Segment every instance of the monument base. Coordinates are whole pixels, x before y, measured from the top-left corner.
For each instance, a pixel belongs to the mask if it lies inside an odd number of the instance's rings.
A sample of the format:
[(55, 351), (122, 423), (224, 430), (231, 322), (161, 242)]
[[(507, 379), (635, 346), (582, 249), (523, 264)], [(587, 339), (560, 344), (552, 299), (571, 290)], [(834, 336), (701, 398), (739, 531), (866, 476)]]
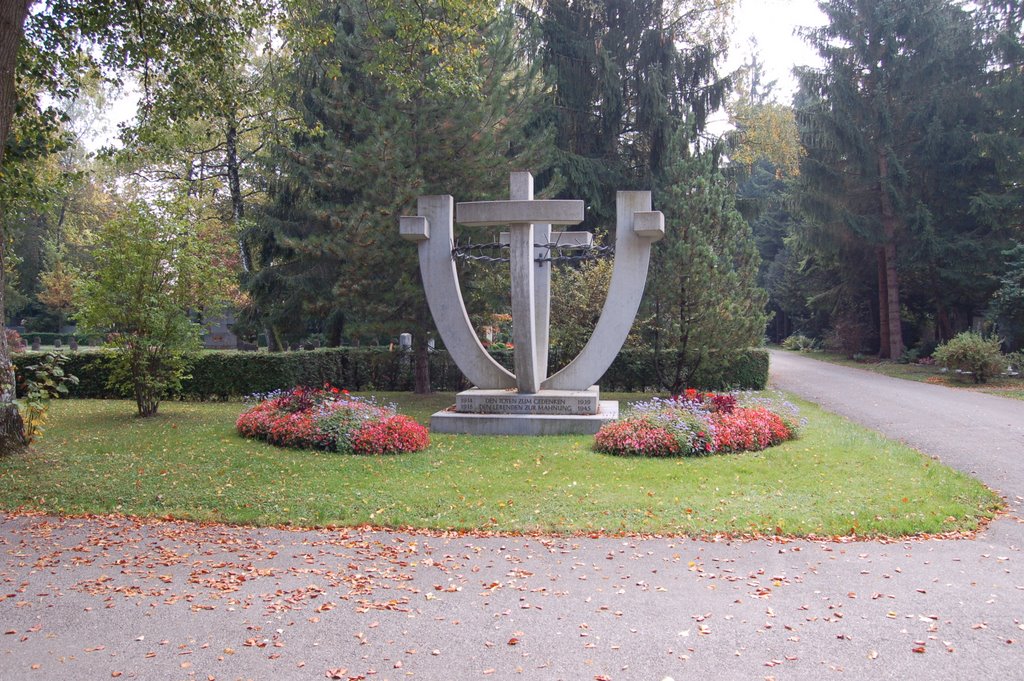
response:
[(606, 423), (617, 420), (619, 415), (619, 401), (609, 400), (601, 400), (596, 414), (581, 415), (561, 414), (497, 414), (461, 413), (454, 411), (441, 411), (432, 415), (430, 429), (432, 433), (449, 433), (483, 435), (532, 435), (594, 434)]
[(599, 386), (593, 386), (587, 390), (542, 390), (536, 393), (525, 394), (509, 390), (475, 388), (461, 392), (456, 395), (455, 411), (461, 413), (507, 415), (596, 415), (599, 410)]

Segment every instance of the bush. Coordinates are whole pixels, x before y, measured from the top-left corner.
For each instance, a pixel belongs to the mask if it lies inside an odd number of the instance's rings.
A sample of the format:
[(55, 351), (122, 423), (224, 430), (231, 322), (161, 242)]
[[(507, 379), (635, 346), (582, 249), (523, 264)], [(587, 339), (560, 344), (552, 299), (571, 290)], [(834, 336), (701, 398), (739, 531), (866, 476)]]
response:
[(819, 345), (818, 341), (803, 335), (795, 334), (788, 337), (782, 341), (782, 347), (787, 350), (803, 352), (810, 352), (818, 349)]
[[(171, 392), (171, 397), (180, 399), (213, 400), (238, 399), (254, 393), (267, 393), (300, 385), (346, 385), (352, 390), (365, 390), (412, 391), (414, 362), (409, 353), (392, 352), (385, 348), (362, 348), (344, 347), (281, 353), (227, 351), (202, 351), (184, 354), (188, 375), (182, 378), (180, 387)], [(694, 378), (694, 385), (711, 390), (738, 389), (763, 389), (767, 383), (769, 359), (767, 350), (748, 349), (729, 365), (703, 368)], [(132, 397), (125, 390), (108, 386), (114, 366), (112, 353), (94, 350), (69, 354), (66, 369), (80, 378), (80, 384), (72, 388), (70, 396), (78, 398), (117, 398)], [(639, 391), (658, 387), (653, 364), (653, 352), (649, 350), (623, 350), (602, 378), (600, 384), (603, 390)], [(430, 353), (431, 386), (435, 391), (459, 391), (470, 387), (446, 351)], [(43, 353), (25, 352), (11, 358), (21, 368), (38, 360)], [(512, 352), (494, 350), (491, 355), (511, 366)], [(552, 368), (563, 365), (570, 359), (552, 355)]]
[(21, 335), (14, 329), (5, 328), (5, 334), (8, 347), (10, 352), (20, 352), (25, 350), (26, 344)]
[(1008, 370), (1019, 374), (1024, 373), (1024, 350), (1010, 353), (1006, 356), (1007, 360)]
[(35, 364), (29, 365), (16, 374), (19, 397), (15, 402), (21, 416), (24, 430), (24, 441), (29, 444), (43, 434), (43, 425), (46, 421), (50, 400), (65, 396), (70, 392), (68, 387), (78, 384), (77, 377), (64, 371), (65, 355), (46, 353)]
[(429, 436), (426, 428), (405, 416), (397, 415), (393, 406), (379, 406), (371, 399), (353, 397), (345, 390), (339, 390), (327, 384), (322, 388), (316, 389), (302, 386), (261, 396), (260, 401), (242, 413), (236, 421), (236, 430), (244, 437), (264, 440), (277, 446), (374, 455), (419, 451), (429, 446)]
[(933, 356), (940, 365), (972, 376), (975, 383), (984, 383), (992, 376), (1002, 373), (1006, 368), (1006, 358), (1001, 354), (999, 338), (986, 338), (975, 332), (962, 332), (946, 343), (938, 347)]
[(742, 401), (734, 394), (699, 393), (690, 389), (682, 395), (667, 400), (656, 398), (650, 401), (633, 405), (631, 413), (625, 419), (602, 427), (595, 438), (595, 450), (616, 455), (660, 457), (681, 456), (703, 456), (719, 453), (760, 450), (796, 437), (800, 421), (794, 408), (787, 403), (778, 406), (764, 398), (744, 397)]

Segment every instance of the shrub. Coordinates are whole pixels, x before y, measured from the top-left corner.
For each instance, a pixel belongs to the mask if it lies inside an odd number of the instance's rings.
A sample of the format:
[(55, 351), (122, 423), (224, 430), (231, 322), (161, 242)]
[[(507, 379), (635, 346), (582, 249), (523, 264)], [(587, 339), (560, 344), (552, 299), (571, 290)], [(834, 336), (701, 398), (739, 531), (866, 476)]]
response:
[(375, 455), (419, 451), (429, 446), (429, 436), (426, 428), (405, 416), (397, 415), (393, 406), (380, 406), (371, 398), (358, 398), (327, 384), (322, 388), (297, 387), (288, 391), (278, 391), (257, 397), (259, 401), (240, 415), (236, 422), (236, 430), (244, 437), (264, 440), (277, 446)]
[(13, 329), (5, 328), (5, 334), (8, 347), (10, 352), (20, 352), (25, 350), (26, 344), (24, 340), (18, 332)]
[(810, 352), (818, 349), (819, 345), (818, 341), (803, 335), (795, 334), (788, 337), (782, 341), (782, 347), (787, 350), (803, 352)]
[(796, 408), (785, 401), (777, 406), (775, 400), (747, 395), (704, 393), (689, 390), (681, 395), (670, 399), (655, 398), (651, 401), (635, 404), (626, 419), (602, 427), (595, 439), (595, 450), (609, 454), (658, 457), (679, 456), (703, 456), (718, 453), (760, 450), (796, 437), (800, 421)]
[(946, 343), (938, 347), (933, 356), (941, 366), (972, 375), (974, 383), (985, 383), (992, 375), (998, 375), (1006, 369), (1006, 359), (1001, 353), (999, 339), (994, 337), (986, 338), (975, 332), (962, 332)]
[(42, 435), (50, 400), (68, 395), (68, 385), (74, 385), (78, 383), (77, 377), (66, 372), (63, 367), (67, 357), (53, 353), (47, 353), (34, 364), (26, 366), (17, 376), (19, 398), (14, 401), (21, 416), (24, 432), (24, 440), (27, 445)]

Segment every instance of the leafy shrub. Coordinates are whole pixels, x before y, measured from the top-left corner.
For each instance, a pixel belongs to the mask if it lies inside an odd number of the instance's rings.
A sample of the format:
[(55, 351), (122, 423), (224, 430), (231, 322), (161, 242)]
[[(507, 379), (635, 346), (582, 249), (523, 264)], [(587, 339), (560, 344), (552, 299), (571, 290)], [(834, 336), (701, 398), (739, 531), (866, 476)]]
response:
[(1008, 369), (1018, 374), (1024, 373), (1024, 350), (1010, 353), (1006, 356)]
[(873, 334), (871, 326), (863, 321), (863, 316), (854, 312), (847, 312), (838, 315), (830, 329), (826, 332), (823, 342), (824, 349), (829, 352), (849, 357), (862, 352)]
[(18, 332), (13, 329), (5, 328), (5, 334), (8, 347), (11, 352), (20, 352), (25, 350), (26, 344), (24, 340)]
[(902, 364), (910, 364), (917, 363), (920, 358), (920, 352), (916, 349), (906, 349), (897, 360), (897, 363)]
[(19, 399), (14, 400), (21, 416), (24, 430), (24, 440), (27, 445), (42, 435), (50, 400), (68, 395), (68, 385), (76, 385), (78, 381), (77, 377), (64, 371), (63, 365), (66, 360), (65, 356), (53, 353), (47, 353), (35, 364), (27, 366), (17, 374)]
[(818, 349), (819, 345), (818, 341), (800, 334), (795, 334), (788, 337), (782, 341), (782, 347), (787, 350), (803, 352), (810, 352)]
[(986, 338), (975, 332), (962, 332), (946, 343), (938, 347), (933, 356), (938, 363), (946, 368), (970, 374), (975, 383), (984, 383), (992, 376), (1000, 374), (1006, 369), (1006, 359), (1001, 352), (999, 339), (994, 337)]
[(236, 429), (243, 437), (261, 439), (277, 446), (375, 455), (419, 451), (429, 446), (429, 436), (426, 428), (405, 416), (397, 415), (393, 406), (379, 406), (373, 399), (353, 397), (348, 392), (326, 385), (322, 388), (297, 387), (288, 391), (278, 391), (258, 397), (259, 401), (240, 415), (236, 422)]
[(658, 398), (633, 405), (631, 413), (624, 419), (601, 428), (595, 439), (596, 451), (619, 455), (660, 457), (679, 456), (703, 456), (718, 453), (760, 450), (796, 437), (800, 422), (796, 408), (787, 403), (775, 408), (774, 401), (764, 398), (688, 391), (682, 395), (667, 400)]

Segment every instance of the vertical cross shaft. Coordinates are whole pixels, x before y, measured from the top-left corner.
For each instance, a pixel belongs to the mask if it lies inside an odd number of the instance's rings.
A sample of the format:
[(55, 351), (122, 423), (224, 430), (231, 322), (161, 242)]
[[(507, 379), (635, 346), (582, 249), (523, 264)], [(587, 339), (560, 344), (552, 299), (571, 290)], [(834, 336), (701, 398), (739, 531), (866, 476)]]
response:
[[(514, 223), (509, 225), (510, 233), (510, 257), (514, 355), (514, 365), (518, 391), (522, 393), (538, 393), (545, 372), (539, 368), (537, 336), (538, 332), (537, 303), (535, 296), (534, 225), (530, 223)], [(533, 176), (528, 172), (514, 172), (510, 178), (510, 200), (533, 200)]]

